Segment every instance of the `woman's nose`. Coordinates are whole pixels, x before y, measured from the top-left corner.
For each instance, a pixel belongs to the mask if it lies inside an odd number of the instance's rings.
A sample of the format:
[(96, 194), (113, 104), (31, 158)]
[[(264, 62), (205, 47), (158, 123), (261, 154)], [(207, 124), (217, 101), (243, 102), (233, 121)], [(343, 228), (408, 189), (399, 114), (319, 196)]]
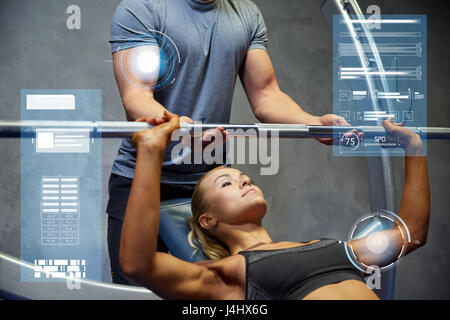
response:
[(248, 177), (246, 177), (242, 179), (241, 184), (241, 188), (242, 188), (251, 184), (250, 182), (250, 178)]

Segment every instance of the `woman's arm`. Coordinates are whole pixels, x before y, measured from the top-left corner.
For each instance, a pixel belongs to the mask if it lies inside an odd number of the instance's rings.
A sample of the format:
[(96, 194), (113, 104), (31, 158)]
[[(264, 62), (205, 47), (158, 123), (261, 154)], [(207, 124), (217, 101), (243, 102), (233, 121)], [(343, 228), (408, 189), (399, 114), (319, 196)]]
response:
[(217, 296), (217, 289), (224, 289), (224, 283), (217, 274), (205, 267), (184, 261), (165, 253), (156, 252), (159, 225), (160, 209), (160, 182), (161, 168), (165, 150), (172, 132), (179, 127), (179, 121), (177, 116), (165, 112), (165, 119), (154, 119), (149, 121), (150, 124), (158, 126), (135, 135), (131, 141), (137, 146), (137, 158), (134, 178), (128, 202), (122, 231), (119, 261), (125, 273), (163, 298), (174, 299), (206, 299)]
[[(155, 258), (159, 224), (160, 196), (160, 185), (161, 165), (164, 154), (164, 148), (156, 144), (154, 145), (140, 140), (137, 144), (137, 157), (134, 177), (128, 201), (122, 230), (119, 261), (125, 273), (132, 275), (141, 270), (149, 269)], [(152, 134), (148, 131), (147, 135)]]
[[(389, 121), (384, 121), (383, 125), (391, 137), (397, 139), (405, 150), (405, 180), (400, 208), (398, 215), (405, 223), (411, 237), (411, 242), (406, 245), (406, 254), (426, 244), (429, 225), (430, 209), (430, 196), (427, 165), (422, 142), (418, 135), (404, 128)], [(381, 267), (394, 262), (401, 250), (406, 233), (405, 227), (401, 226), (401, 231), (396, 227), (390, 230), (373, 233), (372, 238), (376, 240), (377, 236), (382, 237), (388, 240), (388, 247), (383, 254), (376, 255), (370, 251), (367, 244), (367, 237), (356, 240), (350, 241), (349, 244), (357, 255), (360, 261), (367, 265), (377, 265)]]
[(406, 129), (386, 121), (385, 129), (392, 135), (398, 136), (401, 145), (405, 146), (405, 179), (402, 197), (399, 211), (399, 215), (403, 220), (408, 228), (411, 236), (411, 243), (408, 244), (407, 253), (411, 252), (421, 246), (426, 244), (429, 226), (430, 210), (430, 195), (428, 174), (426, 157), (424, 155), (424, 148), (419, 135), (411, 132)]

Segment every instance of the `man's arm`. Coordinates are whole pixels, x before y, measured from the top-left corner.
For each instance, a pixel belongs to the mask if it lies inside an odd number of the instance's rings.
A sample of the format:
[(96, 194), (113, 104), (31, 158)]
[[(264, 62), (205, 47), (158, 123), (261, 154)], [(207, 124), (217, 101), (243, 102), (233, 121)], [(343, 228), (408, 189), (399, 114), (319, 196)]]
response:
[[(133, 72), (136, 68), (135, 61), (140, 51), (145, 50), (153, 50), (156, 46), (140, 46), (134, 48), (118, 51), (113, 54), (113, 60), (114, 72), (125, 111), (126, 115), (128, 121), (134, 121), (140, 118), (158, 118), (162, 117), (165, 111), (169, 111), (164, 106), (154, 99), (154, 94), (152, 89), (158, 80), (157, 76), (159, 72), (153, 73), (156, 75), (151, 77), (144, 74), (144, 78), (139, 72)], [(211, 138), (217, 134), (214, 128), (203, 133), (201, 140), (204, 147), (211, 142)], [(180, 122), (191, 123), (195, 122), (191, 118), (185, 115), (180, 115)], [(220, 129), (224, 139), (226, 134), (223, 129)], [(125, 74), (124, 69), (129, 71)], [(159, 52), (154, 56), (159, 56)], [(193, 140), (190, 145), (194, 145)]]
[(320, 117), (312, 115), (306, 112), (294, 101), (286, 94), (279, 87), (271, 60), (267, 52), (261, 49), (249, 50), (240, 72), (240, 77), (242, 82), (251, 106), (256, 118), (262, 122), (271, 123), (295, 123), (313, 125), (349, 125), (343, 118), (336, 115), (328, 114)]
[[(154, 99), (153, 90), (148, 86), (146, 86), (145, 82), (137, 77), (134, 77), (130, 74), (123, 74), (124, 67), (127, 68), (130, 63), (134, 53), (143, 48), (141, 47), (136, 47), (134, 48), (118, 51), (113, 54), (113, 64), (115, 77), (118, 85), (119, 90), (128, 121), (134, 121), (140, 117), (155, 118), (162, 117), (166, 109)], [(127, 64), (124, 66), (120, 64)]]

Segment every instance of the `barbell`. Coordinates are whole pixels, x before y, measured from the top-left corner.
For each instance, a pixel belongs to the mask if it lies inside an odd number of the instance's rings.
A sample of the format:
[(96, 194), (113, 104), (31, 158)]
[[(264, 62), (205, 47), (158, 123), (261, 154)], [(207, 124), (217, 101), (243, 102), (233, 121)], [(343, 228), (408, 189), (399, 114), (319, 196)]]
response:
[[(230, 137), (259, 137), (263, 132), (266, 136), (270, 136), (275, 131), (280, 138), (330, 138), (340, 136), (353, 130), (364, 133), (365, 136), (387, 135), (385, 129), (380, 126), (323, 126), (299, 124), (269, 124), (265, 123), (243, 124), (218, 124), (188, 123), (180, 122), (180, 129), (187, 131), (192, 134), (214, 128), (221, 127), (228, 131)], [(147, 123), (143, 122), (109, 121), (82, 121), (28, 120), (15, 121), (5, 120), (0, 120), (0, 138), (34, 138), (38, 129), (56, 129), (61, 130), (68, 129), (72, 130), (74, 129), (87, 130), (92, 138), (116, 138), (129, 137), (138, 132), (153, 127)], [(445, 140), (450, 139), (450, 128), (442, 127), (405, 127), (408, 129), (420, 135), (422, 139)]]

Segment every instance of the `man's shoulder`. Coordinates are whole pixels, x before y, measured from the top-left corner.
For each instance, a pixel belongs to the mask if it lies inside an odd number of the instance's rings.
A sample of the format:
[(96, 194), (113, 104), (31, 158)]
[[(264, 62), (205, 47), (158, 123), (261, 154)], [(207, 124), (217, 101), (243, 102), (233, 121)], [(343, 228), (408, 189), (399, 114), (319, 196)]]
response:
[(151, 0), (121, 0), (118, 6), (121, 7), (141, 7), (147, 5), (151, 3)]
[(245, 7), (255, 8), (257, 7), (255, 3), (253, 1), (249, 0), (225, 0), (232, 3), (238, 6)]
[(117, 8), (119, 9), (123, 9), (133, 11), (152, 10), (153, 8), (157, 8), (162, 4), (167, 2), (167, 0), (121, 0)]
[(116, 28), (119, 32), (125, 26), (134, 31), (140, 30), (147, 25), (150, 21), (154, 24), (158, 21), (158, 17), (164, 12), (159, 9), (164, 8), (164, 7), (168, 0), (121, 0), (116, 9), (112, 19), (113, 32)]
[(253, 1), (249, 0), (225, 0), (232, 4), (238, 11), (245, 12), (251, 15), (257, 14), (259, 12), (259, 8), (258, 7)]
[(242, 4), (240, 5), (244, 5), (253, 9), (258, 9), (258, 5), (252, 0), (232, 0), (240, 3)]

